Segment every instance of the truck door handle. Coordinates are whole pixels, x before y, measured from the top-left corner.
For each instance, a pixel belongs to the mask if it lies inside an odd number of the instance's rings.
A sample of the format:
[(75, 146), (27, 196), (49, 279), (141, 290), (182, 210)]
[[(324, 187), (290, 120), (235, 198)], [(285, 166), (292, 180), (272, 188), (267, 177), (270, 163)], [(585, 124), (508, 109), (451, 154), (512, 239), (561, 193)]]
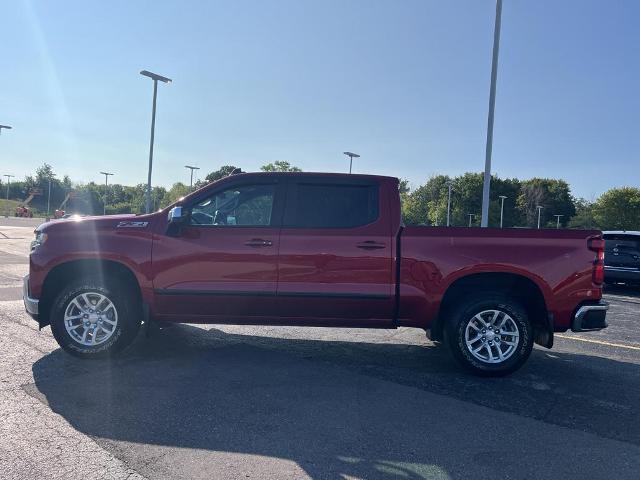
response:
[(380, 243), (370, 240), (356, 244), (357, 248), (368, 250), (381, 249), (385, 248), (387, 246), (383, 243)]
[(263, 247), (272, 246), (272, 242), (273, 241), (256, 238), (245, 242), (244, 245), (254, 247)]

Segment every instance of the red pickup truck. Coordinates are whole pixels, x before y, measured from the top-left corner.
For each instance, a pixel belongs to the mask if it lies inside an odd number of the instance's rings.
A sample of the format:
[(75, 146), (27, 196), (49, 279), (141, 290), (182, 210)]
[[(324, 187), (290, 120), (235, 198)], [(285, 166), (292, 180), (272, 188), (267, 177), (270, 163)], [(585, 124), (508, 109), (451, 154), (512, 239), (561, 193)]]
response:
[(31, 248), (30, 271), (24, 282), (25, 309), (44, 326), (50, 324), (58, 344), (71, 354), (86, 358), (112, 355), (133, 341), (141, 324), (152, 321), (382, 328), (415, 327), (428, 331), (431, 339), (448, 345), (456, 359), (476, 374), (501, 375), (517, 370), (530, 355), (534, 342), (551, 348), (554, 332), (598, 330), (606, 327), (607, 304), (602, 299), (604, 241), (599, 231), (412, 227), (402, 225), (398, 179), (378, 176), (304, 173), (255, 173), (233, 175), (208, 185), (162, 211), (146, 215), (127, 215), (61, 220), (39, 226)]

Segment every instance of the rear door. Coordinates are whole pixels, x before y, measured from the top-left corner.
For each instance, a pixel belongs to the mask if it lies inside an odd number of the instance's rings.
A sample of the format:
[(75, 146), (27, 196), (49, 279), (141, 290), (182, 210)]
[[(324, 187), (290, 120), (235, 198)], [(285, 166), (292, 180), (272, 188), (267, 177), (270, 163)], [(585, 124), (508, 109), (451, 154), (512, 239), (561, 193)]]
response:
[(388, 207), (383, 201), (378, 182), (355, 178), (306, 177), (290, 177), (288, 181), (283, 222), (280, 238), (278, 295), (278, 308), (280, 316), (298, 319), (297, 323), (348, 325), (391, 323), (393, 300), (392, 238)]

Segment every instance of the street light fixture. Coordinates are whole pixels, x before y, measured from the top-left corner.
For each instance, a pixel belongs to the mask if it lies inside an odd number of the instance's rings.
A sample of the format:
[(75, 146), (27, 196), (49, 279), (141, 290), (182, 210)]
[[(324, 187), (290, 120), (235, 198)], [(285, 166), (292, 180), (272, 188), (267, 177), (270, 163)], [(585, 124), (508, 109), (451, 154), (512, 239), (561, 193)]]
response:
[(114, 175), (113, 173), (101, 171), (100, 174), (105, 175), (105, 191), (103, 203), (103, 215), (106, 215), (107, 193), (109, 191), (107, 190), (108, 186), (108, 176), (110, 176)]
[(541, 217), (541, 212), (544, 207), (542, 206), (537, 206), (538, 213), (537, 228), (540, 229)]
[(350, 175), (352, 172), (352, 164), (353, 158), (360, 158), (360, 155), (359, 155), (355, 153), (346, 151), (342, 153), (344, 154), (350, 158), (350, 162), (349, 173)]
[(195, 166), (185, 165), (185, 168), (190, 169), (190, 191), (192, 190), (193, 182), (193, 172), (194, 170), (198, 170), (201, 168)]
[(0, 135), (2, 131), (2, 129), (6, 129), (8, 130), (12, 129), (12, 127), (7, 125), (0, 125)]
[(503, 228), (503, 220), (504, 206), (504, 202), (506, 198), (508, 198), (507, 196), (501, 195), (499, 197), (501, 200), (501, 204), (500, 223), (500, 228)]
[(469, 218), (469, 222), (468, 226), (471, 227), (472, 225), (472, 220), (475, 215), (476, 214), (470, 213), (468, 214)]
[(166, 77), (144, 70), (139, 73), (152, 79), (154, 84), (152, 114), (151, 131), (150, 142), (149, 157), (148, 178), (146, 196), (146, 213), (150, 213), (151, 209), (151, 179), (152, 173), (153, 151), (154, 144), (155, 122), (156, 110), (157, 88), (158, 81), (165, 83), (170, 83), (172, 80)]
[(494, 32), (492, 62), (490, 90), (489, 106), (487, 126), (487, 137), (486, 144), (485, 165), (482, 204), (482, 208), (481, 227), (488, 227), (490, 192), (492, 147), (496, 89), (498, 60), (501, 24), (502, 0), (497, 0), (496, 5), (496, 14), (494, 28)]
[(7, 177), (7, 191), (6, 196), (7, 202), (6, 215), (4, 216), (8, 217), (9, 215), (9, 204), (8, 202), (9, 198), (9, 194), (10, 178), (16, 177), (14, 175), (6, 174), (2, 175), (6, 177)]
[(554, 215), (557, 219), (557, 227), (555, 228), (559, 229), (560, 227), (560, 221), (561, 217), (565, 216), (563, 215), (556, 214)]

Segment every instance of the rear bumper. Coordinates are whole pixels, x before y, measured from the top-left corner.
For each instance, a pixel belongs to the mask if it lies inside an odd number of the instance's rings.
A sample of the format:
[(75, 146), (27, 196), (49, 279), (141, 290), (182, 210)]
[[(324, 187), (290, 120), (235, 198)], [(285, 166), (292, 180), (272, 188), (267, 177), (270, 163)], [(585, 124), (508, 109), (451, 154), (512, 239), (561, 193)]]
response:
[(39, 300), (30, 297), (29, 286), (29, 275), (26, 275), (23, 279), (23, 300), (26, 312), (32, 317), (37, 320), (39, 313)]
[(609, 303), (601, 301), (596, 304), (586, 304), (579, 307), (574, 316), (572, 323), (572, 331), (576, 332), (595, 331), (603, 329), (607, 327), (606, 315), (609, 308)]
[(637, 268), (605, 266), (605, 282), (613, 282), (617, 281), (624, 282), (640, 282), (640, 272)]

